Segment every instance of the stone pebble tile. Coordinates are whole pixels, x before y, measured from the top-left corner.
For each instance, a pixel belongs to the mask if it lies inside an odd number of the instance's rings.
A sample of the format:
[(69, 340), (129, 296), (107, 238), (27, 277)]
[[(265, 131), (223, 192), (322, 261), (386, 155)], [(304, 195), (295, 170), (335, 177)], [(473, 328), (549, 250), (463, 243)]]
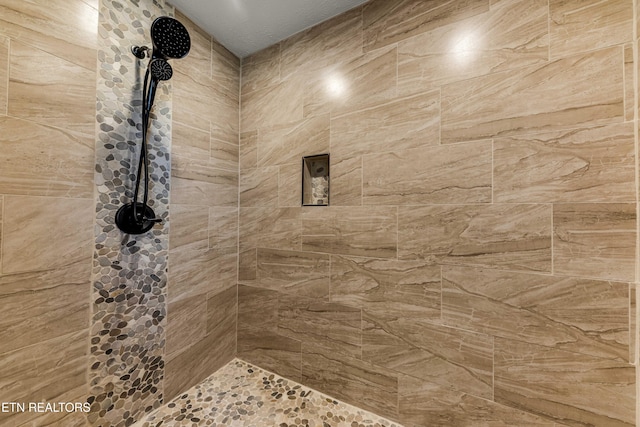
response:
[(149, 414), (134, 427), (184, 426), (241, 427), (400, 427), (403, 426), (332, 398), (319, 392), (254, 366), (238, 359), (234, 359), (202, 382)]

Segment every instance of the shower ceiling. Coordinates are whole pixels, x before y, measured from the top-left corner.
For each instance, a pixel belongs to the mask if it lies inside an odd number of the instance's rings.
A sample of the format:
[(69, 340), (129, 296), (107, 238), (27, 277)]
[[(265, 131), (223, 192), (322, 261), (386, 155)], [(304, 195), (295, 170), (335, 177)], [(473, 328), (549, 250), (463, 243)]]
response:
[(174, 6), (213, 36), (222, 44), (239, 57), (245, 57), (305, 29), (339, 14), (367, 1), (368, 0), (171, 0)]

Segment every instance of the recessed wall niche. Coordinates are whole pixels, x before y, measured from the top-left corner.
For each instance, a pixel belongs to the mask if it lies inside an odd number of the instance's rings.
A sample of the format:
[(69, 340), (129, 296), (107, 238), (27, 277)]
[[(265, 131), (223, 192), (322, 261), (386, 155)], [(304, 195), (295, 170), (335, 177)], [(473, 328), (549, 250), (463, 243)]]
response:
[(329, 154), (318, 154), (320, 155), (306, 156), (302, 158), (302, 206), (329, 206)]

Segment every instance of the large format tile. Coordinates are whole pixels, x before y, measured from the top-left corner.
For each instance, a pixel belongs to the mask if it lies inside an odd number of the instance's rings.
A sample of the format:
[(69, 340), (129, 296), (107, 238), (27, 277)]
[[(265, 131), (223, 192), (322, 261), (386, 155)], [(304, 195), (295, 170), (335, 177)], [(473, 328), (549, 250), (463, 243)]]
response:
[(325, 254), (258, 248), (257, 257), (257, 285), (262, 287), (300, 296), (328, 299), (330, 282), (330, 256)]
[(622, 202), (635, 200), (635, 180), (634, 131), (632, 123), (622, 123), (600, 127), (584, 128), (496, 139), (494, 143), (493, 166), (494, 202)]
[(629, 345), (629, 295), (628, 284), (575, 278), (484, 270), (462, 267), (444, 266), (443, 270), (442, 293), (442, 319), (445, 324), (462, 329), (475, 331), (491, 335), (599, 357), (628, 361)]
[(447, 146), (429, 147), (363, 156), (363, 205), (402, 205), (468, 203), (491, 203), (492, 169), (492, 145), (490, 141)]
[(362, 359), (391, 370), (413, 376), (427, 382), (454, 388), (463, 392), (490, 399), (493, 392), (493, 337), (456, 329), (429, 322), (417, 316), (407, 317), (403, 313), (383, 312), (371, 313), (365, 310), (363, 314)]
[[(93, 240), (93, 200), (85, 199), (71, 199), (17, 196), (5, 196), (4, 201), (2, 270), (2, 274), (58, 269), (79, 262), (90, 263)], [(57, 222), (56, 226), (52, 227), (52, 222)]]
[(491, 10), (468, 19), (458, 21), (432, 29), (422, 34), (399, 42), (398, 75), (399, 92), (405, 94), (432, 89), (445, 84), (500, 71), (519, 68), (524, 66), (545, 63), (548, 59), (548, 5), (546, 0), (492, 1)]
[(518, 205), (496, 204), (494, 205), (457, 205), (410, 207), (399, 207), (398, 254), (400, 259), (416, 259), (436, 257), (440, 262), (448, 264), (469, 265), (514, 270), (551, 271), (551, 205)]
[(266, 127), (301, 120), (303, 117), (303, 104), (301, 96), (303, 89), (302, 83), (290, 78), (289, 80), (265, 87), (261, 87), (254, 91), (241, 95), (241, 127), (243, 132), (253, 131), (260, 127)]
[(252, 131), (250, 132), (242, 132), (240, 135), (240, 151), (239, 155), (240, 171), (257, 167), (257, 155), (258, 131)]
[(623, 85), (623, 49), (616, 47), (556, 60), (543, 66), (531, 66), (511, 71), (496, 73), (442, 86), (442, 120), (441, 137), (443, 143), (449, 143), (513, 135), (574, 128), (587, 124), (591, 126), (624, 121)]
[(331, 154), (340, 159), (365, 154), (394, 151), (425, 146), (439, 145), (440, 119), (440, 94), (437, 90), (412, 96), (395, 99), (362, 110), (331, 118)]
[(238, 331), (238, 343), (237, 356), (249, 362), (291, 379), (300, 381), (302, 379), (301, 372), (301, 342), (275, 333), (252, 328)]
[(172, 204), (171, 209), (171, 224), (169, 244), (169, 249), (174, 250), (178, 249), (183, 250), (204, 250), (208, 248), (208, 232), (209, 208), (205, 206)]
[(206, 33), (185, 15), (176, 9), (175, 18), (183, 24), (189, 33), (191, 44), (189, 52), (187, 56), (178, 61), (173, 62), (176, 71), (180, 71), (184, 74), (195, 74), (205, 77), (210, 77), (212, 72), (212, 45), (211, 36)]
[(372, 0), (363, 9), (364, 33), (364, 50), (370, 50), (398, 42), (407, 38), (453, 22), (457, 21), (488, 11), (490, 4), (490, 0), (448, 0), (444, 1), (430, 0), (404, 0), (391, 2), (386, 0)]
[(240, 77), (241, 63), (240, 59), (214, 39), (212, 39), (212, 71), (211, 76), (214, 81), (216, 81), (223, 92), (228, 99), (235, 101), (235, 104), (239, 104), (240, 88)]
[(260, 51), (242, 59), (242, 64), (241, 71), (242, 75), (241, 84), (241, 93), (245, 95), (255, 90), (277, 84), (281, 81), (280, 62), (280, 50), (281, 43), (276, 43)]
[(42, 124), (53, 126), (93, 136), (95, 129), (95, 117), (96, 77), (94, 72), (50, 54), (13, 40), (11, 46), (9, 82), (8, 114), (14, 117), (32, 120)]
[[(76, 0), (54, 0), (46, 3), (30, 1), (8, 0), (0, 3), (0, 34), (30, 45), (90, 70), (96, 70), (98, 18), (98, 10), (85, 2)], [(62, 69), (53, 73), (62, 73)]]
[(278, 327), (278, 306), (280, 293), (275, 290), (252, 286), (238, 285), (238, 334), (242, 331), (252, 329), (265, 332), (277, 333)]
[(208, 155), (203, 159), (190, 158), (179, 155), (173, 155), (171, 168), (172, 180), (172, 203), (213, 206), (236, 206), (238, 202), (238, 171), (215, 168), (215, 161), (210, 160)]
[(553, 244), (554, 272), (569, 275), (628, 281), (635, 281), (636, 245), (636, 205), (631, 203), (623, 204), (606, 204), (555, 204), (553, 208), (554, 239)]
[(330, 169), (330, 204), (334, 206), (358, 206), (362, 205), (362, 157), (359, 156), (351, 158), (339, 159), (334, 156), (330, 160), (331, 164)]
[(381, 258), (395, 258), (397, 254), (397, 211), (395, 207), (372, 207), (330, 207), (324, 208), (312, 207), (302, 210), (302, 250), (309, 251)]
[(93, 197), (94, 185), (94, 136), (10, 117), (0, 117), (0, 141), (2, 148), (0, 155), (0, 193), (22, 195), (64, 197)]
[(604, 2), (596, 0), (549, 0), (550, 18), (549, 22), (550, 38), (550, 51), (552, 58), (555, 58), (606, 47), (632, 41), (633, 29), (633, 3), (625, 0), (608, 0)]
[(302, 187), (301, 183), (302, 169), (302, 163), (299, 158), (297, 162), (280, 166), (278, 173), (278, 207), (296, 207), (301, 206), (302, 200)]
[(635, 425), (635, 370), (633, 366), (625, 363), (514, 341), (495, 338), (495, 401), (525, 411), (547, 417), (563, 424), (579, 426), (588, 425), (598, 425), (615, 427)]
[(207, 307), (206, 300), (200, 295), (196, 295), (191, 297), (181, 299), (175, 302), (169, 302), (167, 310), (167, 316), (166, 339), (165, 351), (169, 359), (191, 345), (203, 339), (207, 332)]
[(393, 313), (399, 316), (416, 317), (423, 319), (439, 320), (441, 315), (441, 266), (422, 260), (409, 261), (331, 256), (331, 301), (355, 307), (360, 307), (369, 312)]
[(240, 250), (244, 250), (257, 247), (270, 248), (285, 250), (300, 250), (301, 240), (301, 208), (282, 208), (258, 207), (256, 208), (240, 208), (240, 221), (239, 230)]
[(240, 177), (240, 206), (245, 207), (256, 207), (265, 206), (274, 208), (278, 206), (278, 187), (279, 169), (275, 166), (269, 167), (262, 167), (244, 170)]
[(634, 119), (634, 114), (636, 109), (634, 95), (635, 90), (634, 87), (634, 71), (635, 67), (634, 58), (634, 45), (630, 43), (624, 46), (624, 76), (625, 94), (624, 98), (625, 104), (625, 121), (630, 121)]
[(234, 207), (209, 207), (208, 230), (208, 234), (209, 248), (217, 248), (230, 247), (237, 248), (238, 240), (238, 208)]
[(9, 69), (9, 39), (4, 37), (0, 36), (0, 115), (6, 115), (7, 111), (7, 97)]

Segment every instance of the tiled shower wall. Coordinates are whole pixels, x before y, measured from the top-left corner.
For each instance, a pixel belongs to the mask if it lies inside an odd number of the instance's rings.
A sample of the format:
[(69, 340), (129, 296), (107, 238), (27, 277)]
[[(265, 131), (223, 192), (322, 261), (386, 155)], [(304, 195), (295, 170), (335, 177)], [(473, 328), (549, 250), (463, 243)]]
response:
[[(242, 60), (241, 95), (238, 357), (410, 426), (441, 425), (634, 425), (636, 420), (635, 285), (637, 278), (637, 236), (636, 49), (634, 7), (632, 0), (460, 0), (440, 2), (409, 0), (375, 0)], [(331, 153), (331, 207), (300, 207), (301, 156)]]
[(47, 2), (0, 2), (0, 216), (2, 245), (0, 279), (0, 401), (93, 402), (91, 414), (0, 413), (0, 425), (58, 425), (127, 425), (147, 410), (201, 380), (233, 357), (235, 350), (238, 166), (238, 126), (239, 60), (176, 11), (175, 16), (189, 28), (193, 45), (188, 58), (173, 61), (174, 79), (160, 85), (153, 123), (151, 149), (154, 208), (166, 221), (149, 235), (128, 238), (113, 228), (113, 215), (121, 202), (128, 201), (131, 181), (124, 163), (137, 161), (139, 134), (139, 84), (145, 64), (138, 67), (128, 49), (135, 44), (150, 44), (148, 29), (155, 15), (174, 15), (173, 6), (150, 0), (56, 0)]

